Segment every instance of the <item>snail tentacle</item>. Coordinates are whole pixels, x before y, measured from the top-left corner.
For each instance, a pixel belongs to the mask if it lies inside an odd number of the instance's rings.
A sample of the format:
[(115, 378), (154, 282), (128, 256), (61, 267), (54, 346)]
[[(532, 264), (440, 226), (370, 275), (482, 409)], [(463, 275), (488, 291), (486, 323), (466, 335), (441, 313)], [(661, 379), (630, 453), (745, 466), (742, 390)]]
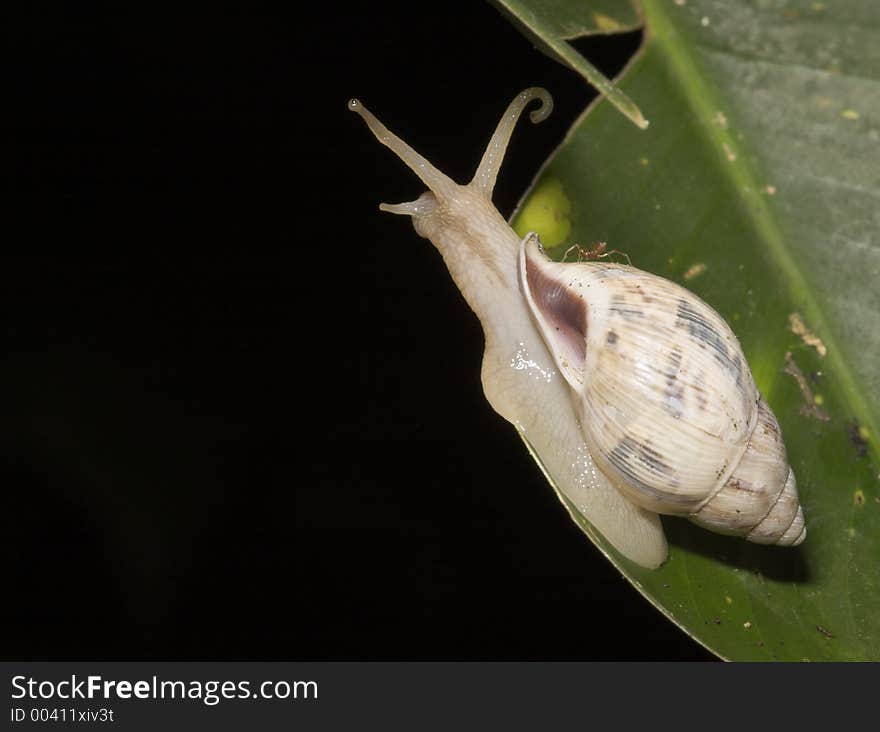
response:
[(541, 106), (530, 113), (530, 121), (536, 125), (547, 118), (553, 109), (552, 97), (547, 90), (540, 87), (531, 87), (518, 94), (509, 105), (492, 136), (470, 185), (484, 194), (487, 198), (491, 198), (499, 170), (514, 128), (525, 107), (532, 101), (536, 99), (540, 100)]
[(458, 185), (439, 170), (410, 146), (389, 130), (357, 99), (351, 99), (348, 103), (348, 109), (356, 113), (364, 120), (379, 142), (393, 151), (420, 179), (436, 196), (451, 195)]

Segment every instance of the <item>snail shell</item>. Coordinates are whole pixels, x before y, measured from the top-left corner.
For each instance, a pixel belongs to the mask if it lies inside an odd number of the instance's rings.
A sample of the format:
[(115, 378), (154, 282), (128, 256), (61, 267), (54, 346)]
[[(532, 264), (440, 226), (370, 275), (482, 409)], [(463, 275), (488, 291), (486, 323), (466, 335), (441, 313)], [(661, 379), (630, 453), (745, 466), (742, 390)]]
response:
[(658, 514), (681, 515), (708, 529), (765, 544), (796, 545), (805, 539), (804, 517), (777, 420), (757, 389), (737, 339), (722, 318), (701, 299), (673, 282), (628, 266), (598, 262), (558, 263), (547, 258), (535, 233), (520, 239), (491, 203), (491, 194), (512, 130), (523, 109), (535, 98), (542, 104), (530, 117), (538, 123), (552, 110), (552, 99), (544, 89), (528, 88), (510, 103), (491, 139), (472, 181), (464, 186), (452, 181), (381, 124), (357, 99), (348, 107), (362, 117), (380, 142), (394, 151), (430, 189), (413, 202), (379, 206), (382, 211), (411, 216), (417, 233), (434, 243), (463, 295), (482, 323), (486, 342), (482, 370), (483, 389), (492, 407), (516, 427), (570, 513), (579, 513), (623, 555), (642, 566), (658, 567), (668, 550)]
[(627, 266), (590, 262), (563, 264), (545, 258), (534, 237), (526, 237), (520, 252), (521, 286), (539, 328), (563, 377), (571, 386), (585, 439), (598, 466), (632, 502), (659, 513), (685, 516), (713, 531), (741, 536), (758, 543), (790, 545), (800, 543), (805, 535), (803, 515), (776, 418), (758, 391), (737, 340), (723, 319), (703, 301), (674, 282)]

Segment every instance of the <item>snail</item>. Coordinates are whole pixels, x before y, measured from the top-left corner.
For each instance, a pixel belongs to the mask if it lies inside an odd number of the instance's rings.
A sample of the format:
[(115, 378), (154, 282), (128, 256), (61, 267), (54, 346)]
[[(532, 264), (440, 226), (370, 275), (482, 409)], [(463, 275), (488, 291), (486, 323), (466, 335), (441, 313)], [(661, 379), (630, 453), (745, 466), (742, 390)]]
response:
[(390, 148), (430, 189), (412, 202), (379, 205), (380, 210), (411, 217), (417, 234), (430, 240), (440, 252), (457, 287), (482, 323), (485, 339), (481, 376), (484, 392), (492, 408), (515, 426), (570, 513), (582, 515), (621, 555), (642, 566), (656, 569), (667, 557), (667, 545), (658, 514), (682, 516), (707, 529), (763, 544), (798, 545), (807, 535), (794, 474), (788, 464), (779, 424), (757, 387), (737, 339), (721, 316), (697, 296), (671, 281), (629, 266), (603, 261), (555, 262), (544, 253), (536, 233), (520, 238), (491, 203), (492, 190), (512, 131), (524, 108), (535, 99), (542, 105), (530, 114), (533, 124), (544, 120), (552, 109), (552, 96), (536, 86), (520, 93), (509, 105), (492, 136), (471, 182), (459, 186), (392, 133), (355, 98), (348, 103), (382, 144)]

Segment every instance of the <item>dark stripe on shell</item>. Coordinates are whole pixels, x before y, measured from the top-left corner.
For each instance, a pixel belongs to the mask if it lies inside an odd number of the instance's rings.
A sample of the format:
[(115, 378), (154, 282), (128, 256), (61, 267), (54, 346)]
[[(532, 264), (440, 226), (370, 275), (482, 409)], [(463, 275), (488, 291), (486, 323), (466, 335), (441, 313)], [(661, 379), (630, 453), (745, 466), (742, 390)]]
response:
[[(640, 491), (657, 499), (661, 499), (665, 502), (678, 503), (685, 506), (693, 501), (692, 497), (678, 495), (668, 490), (669, 487), (675, 487), (679, 482), (672, 468), (663, 461), (659, 453), (648, 445), (642, 444), (630, 437), (624, 437), (610, 452), (608, 456), (609, 462), (630, 485)], [(633, 469), (638, 462), (650, 472), (658, 477), (657, 483), (667, 486), (666, 490), (659, 490), (652, 485), (643, 481)]]
[(693, 339), (700, 344), (711, 348), (714, 356), (721, 366), (733, 375), (741, 391), (743, 387), (743, 368), (742, 359), (735, 352), (732, 358), (724, 339), (712, 323), (691, 307), (690, 303), (685, 299), (680, 299), (678, 305), (676, 327), (686, 328)]
[(639, 307), (629, 303), (623, 295), (616, 294), (611, 297), (610, 313), (621, 317), (629, 321), (644, 317), (644, 313)]
[(678, 381), (678, 375), (682, 360), (682, 353), (679, 348), (675, 348), (669, 353), (667, 366), (664, 374), (666, 381), (666, 387), (664, 393), (665, 398), (663, 406), (668, 413), (675, 418), (680, 418), (683, 410), (684, 388)]

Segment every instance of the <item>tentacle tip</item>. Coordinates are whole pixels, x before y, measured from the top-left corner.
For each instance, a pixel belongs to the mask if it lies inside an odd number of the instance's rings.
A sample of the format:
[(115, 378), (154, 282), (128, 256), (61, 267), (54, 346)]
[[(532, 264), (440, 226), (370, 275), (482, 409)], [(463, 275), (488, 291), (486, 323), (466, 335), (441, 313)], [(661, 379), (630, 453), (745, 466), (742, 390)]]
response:
[(545, 101), (539, 108), (529, 113), (529, 118), (532, 124), (538, 124), (542, 122), (551, 114), (553, 107), (552, 101), (547, 102)]
[(529, 119), (533, 124), (537, 124), (543, 121), (552, 113), (554, 107), (553, 96), (545, 89), (540, 87), (536, 87), (524, 93), (528, 100), (537, 99), (541, 102), (541, 106), (537, 109), (530, 112)]
[(359, 112), (362, 107), (362, 104), (359, 99), (355, 98), (351, 98), (347, 103), (347, 107), (349, 111)]
[(416, 201), (409, 203), (402, 203), (398, 204), (380, 203), (378, 208), (382, 212), (400, 215), (414, 215), (418, 212), (414, 210)]
[(395, 204), (381, 203), (379, 207), (379, 211), (395, 214), (416, 217), (423, 216), (432, 212), (437, 207), (437, 201), (435, 195), (430, 192), (425, 192), (417, 200)]

